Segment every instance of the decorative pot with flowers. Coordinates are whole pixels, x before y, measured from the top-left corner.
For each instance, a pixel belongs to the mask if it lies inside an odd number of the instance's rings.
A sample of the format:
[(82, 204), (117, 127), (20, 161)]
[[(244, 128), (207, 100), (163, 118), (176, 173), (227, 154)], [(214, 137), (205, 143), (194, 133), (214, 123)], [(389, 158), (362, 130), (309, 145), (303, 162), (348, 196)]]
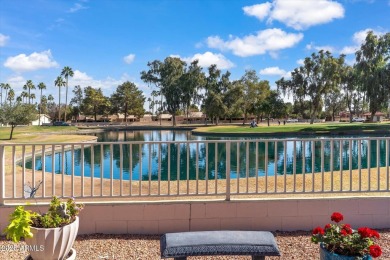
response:
[(78, 231), (79, 223), (78, 214), (83, 209), (84, 205), (75, 202), (74, 198), (70, 198), (66, 201), (62, 201), (53, 195), (48, 211), (44, 214), (25, 209), (24, 206), (17, 206), (9, 218), (9, 224), (4, 231), (6, 237), (14, 242), (19, 242), (23, 237), (28, 247), (26, 247), (30, 254), (26, 259), (40, 260), (75, 259), (76, 255), (76, 251), (72, 247)]
[(334, 212), (331, 216), (331, 221), (336, 222), (334, 223), (326, 224), (324, 228), (320, 227), (313, 228), (311, 241), (317, 244), (320, 243), (320, 260), (351, 259), (370, 259), (379, 257), (382, 253), (381, 247), (374, 242), (381, 237), (378, 232), (367, 227), (361, 227), (356, 230), (352, 229), (349, 224), (343, 224), (339, 223), (345, 218), (340, 212)]

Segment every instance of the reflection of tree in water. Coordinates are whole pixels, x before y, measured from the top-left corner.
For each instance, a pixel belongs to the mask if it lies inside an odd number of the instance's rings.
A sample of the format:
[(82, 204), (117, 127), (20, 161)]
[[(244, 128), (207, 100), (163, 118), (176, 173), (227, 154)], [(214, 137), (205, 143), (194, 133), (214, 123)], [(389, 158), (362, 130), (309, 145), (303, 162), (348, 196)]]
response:
[[(163, 134), (159, 131), (136, 131), (132, 132), (120, 131), (114, 131), (109, 134), (105, 132), (103, 137), (99, 137), (99, 141), (108, 141), (113, 142), (112, 138), (129, 143), (112, 143), (113, 151), (110, 150), (110, 145), (96, 143), (90, 147), (86, 146), (82, 149), (78, 149), (66, 151), (64, 155), (57, 151), (54, 165), (52, 165), (51, 151), (47, 150), (45, 171), (52, 171), (51, 167), (55, 168), (54, 173), (62, 173), (62, 160), (64, 159), (65, 172), (69, 174), (72, 166), (72, 151), (74, 154), (75, 174), (80, 175), (81, 154), (84, 150), (84, 164), (85, 177), (93, 169), (95, 177), (100, 177), (102, 157), (104, 161), (103, 165), (106, 171), (104, 177), (108, 177), (111, 153), (114, 160), (114, 178), (119, 178), (120, 165), (123, 165), (123, 179), (129, 179), (130, 170), (132, 174), (132, 180), (137, 179), (141, 171), (143, 180), (159, 180), (159, 161), (160, 163), (161, 180), (178, 180), (195, 179), (198, 173), (198, 179), (216, 179), (225, 178), (226, 172), (226, 143), (212, 143), (202, 142), (189, 144), (183, 140), (190, 137), (188, 132), (179, 133), (169, 132)], [(253, 177), (257, 175), (264, 175), (266, 170), (268, 175), (283, 174), (285, 167), (287, 174), (292, 174), (294, 170), (294, 149), (295, 151), (295, 171), (298, 175), (303, 172), (310, 173), (314, 164), (313, 172), (321, 172), (321, 161), (323, 157), (324, 171), (340, 171), (340, 165), (344, 171), (349, 169), (349, 158), (351, 154), (352, 169), (357, 169), (359, 165), (358, 155), (361, 155), (360, 163), (362, 168), (366, 168), (368, 163), (368, 154), (370, 154), (369, 167), (377, 167), (377, 151), (379, 147), (380, 165), (385, 167), (386, 161), (386, 140), (351, 140), (347, 139), (337, 140), (279, 140), (229, 140), (230, 144), (230, 166), (232, 177)], [(182, 143), (154, 143), (130, 144), (130, 141), (161, 141), (177, 140)], [(42, 162), (40, 156), (37, 156), (35, 166), (36, 170), (42, 170)], [(26, 168), (32, 168), (31, 160), (26, 160)], [(122, 158), (120, 151), (122, 146)], [(187, 156), (189, 160), (187, 165)]]

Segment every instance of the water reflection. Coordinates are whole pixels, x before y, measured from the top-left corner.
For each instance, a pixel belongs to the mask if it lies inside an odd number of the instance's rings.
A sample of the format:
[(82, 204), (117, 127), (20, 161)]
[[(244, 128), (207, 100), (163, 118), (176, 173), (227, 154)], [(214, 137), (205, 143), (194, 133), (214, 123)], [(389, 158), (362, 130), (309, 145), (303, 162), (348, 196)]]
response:
[[(117, 179), (148, 180), (160, 180), (215, 179), (222, 179), (226, 177), (226, 154), (225, 143), (206, 143), (202, 142), (189, 144), (182, 142), (188, 140), (207, 140), (219, 138), (198, 137), (192, 136), (189, 131), (114, 131), (97, 134), (99, 142), (134, 141), (177, 141), (174, 143), (110, 144), (101, 144), (73, 151), (55, 152), (54, 165), (51, 155), (46, 155), (45, 166), (46, 171), (58, 173), (62, 173), (62, 167), (65, 174), (71, 174), (72, 166), (74, 160), (74, 175), (81, 175), (82, 167), (82, 154), (84, 158), (84, 176), (91, 176), (109, 178), (112, 169), (113, 177)], [(231, 178), (250, 176), (249, 177), (280, 174), (307, 173), (315, 172), (348, 170), (351, 164), (352, 169), (357, 169), (360, 163), (361, 168), (377, 167), (377, 151), (379, 151), (379, 166), (386, 166), (386, 140), (328, 140), (318, 139), (313, 141), (297, 140), (283, 141), (283, 139), (272, 141), (243, 138), (242, 140), (231, 140), (230, 159)], [(42, 158), (36, 157), (36, 170), (42, 170)], [(31, 168), (31, 161), (27, 161), (26, 167)]]

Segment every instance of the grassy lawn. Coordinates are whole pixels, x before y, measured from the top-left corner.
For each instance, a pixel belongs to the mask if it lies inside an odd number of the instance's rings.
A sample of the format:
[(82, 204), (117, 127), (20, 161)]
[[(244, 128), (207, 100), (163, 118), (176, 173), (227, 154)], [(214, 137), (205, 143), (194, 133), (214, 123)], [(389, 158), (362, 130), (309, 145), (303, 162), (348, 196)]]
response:
[(318, 123), (310, 125), (309, 123), (289, 123), (285, 125), (274, 125), (268, 126), (264, 125), (260, 125), (257, 127), (251, 129), (249, 125), (227, 126), (214, 126), (198, 128), (194, 131), (201, 133), (225, 133), (234, 134), (257, 133), (307, 133), (320, 134), (336, 132), (341, 132), (345, 133), (354, 132), (371, 133), (382, 132), (390, 132), (390, 121), (385, 123)]
[(14, 129), (13, 137), (11, 141), (9, 139), (11, 128), (9, 127), (0, 127), (0, 144), (4, 142), (11, 143), (30, 143), (53, 142), (75, 142), (85, 140), (87, 136), (79, 135), (75, 135), (78, 131), (77, 127), (69, 126), (19, 126)]

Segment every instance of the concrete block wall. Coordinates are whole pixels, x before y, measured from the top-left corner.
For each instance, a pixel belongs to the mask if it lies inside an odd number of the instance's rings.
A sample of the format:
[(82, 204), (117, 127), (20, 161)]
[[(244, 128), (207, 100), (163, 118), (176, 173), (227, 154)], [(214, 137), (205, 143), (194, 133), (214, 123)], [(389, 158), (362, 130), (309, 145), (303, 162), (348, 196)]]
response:
[[(199, 231), (206, 230), (250, 230), (281, 231), (310, 230), (317, 226), (323, 226), (330, 222), (330, 215), (336, 211), (341, 212), (345, 218), (343, 223), (349, 223), (355, 229), (361, 226), (367, 226), (373, 228), (390, 228), (390, 198), (380, 197), (359, 198), (355, 197), (343, 198), (330, 198), (272, 199), (262, 200), (258, 199), (225, 201), (178, 201), (123, 203), (89, 203), (81, 213), (79, 234), (103, 233), (110, 234), (162, 234), (168, 232)], [(7, 217), (14, 208), (10, 206), (2, 206), (0, 210), (0, 230), (4, 228), (7, 223)]]

